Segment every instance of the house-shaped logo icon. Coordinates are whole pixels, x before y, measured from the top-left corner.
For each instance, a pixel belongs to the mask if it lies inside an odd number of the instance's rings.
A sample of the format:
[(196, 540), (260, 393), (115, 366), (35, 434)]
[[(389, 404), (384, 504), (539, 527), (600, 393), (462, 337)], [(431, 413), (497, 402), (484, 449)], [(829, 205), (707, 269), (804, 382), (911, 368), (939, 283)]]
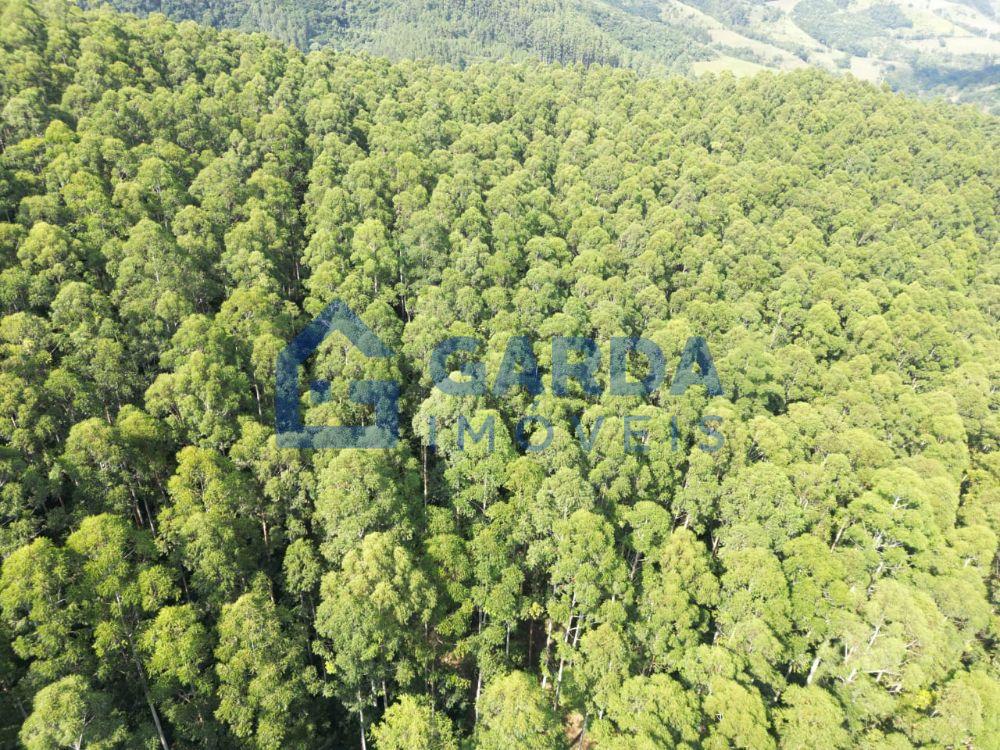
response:
[[(373, 405), (375, 423), (365, 426), (304, 426), (300, 412), (299, 370), (309, 356), (315, 352), (326, 337), (334, 331), (340, 332), (365, 356), (371, 358), (386, 358), (394, 355), (345, 303), (335, 299), (279, 353), (276, 365), (276, 394), (275, 399), (276, 441), (279, 448), (357, 448), (384, 449), (394, 447), (398, 439), (398, 408), (399, 384), (394, 381), (358, 381), (351, 383), (349, 392), (352, 402)], [(323, 384), (312, 383), (312, 390), (320, 392)]]

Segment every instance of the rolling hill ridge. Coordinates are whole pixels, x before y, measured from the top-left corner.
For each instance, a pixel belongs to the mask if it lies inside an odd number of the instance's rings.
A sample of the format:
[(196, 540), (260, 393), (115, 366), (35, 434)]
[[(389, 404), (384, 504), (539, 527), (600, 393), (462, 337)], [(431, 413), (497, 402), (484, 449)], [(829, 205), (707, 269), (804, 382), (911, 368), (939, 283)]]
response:
[(845, 72), (907, 92), (944, 96), (954, 101), (971, 102), (995, 110), (998, 104), (1000, 25), (996, 0), (743, 0), (724, 2), (717, 0), (484, 0), (409, 0), (320, 2), (316, 0), (225, 0), (206, 5), (185, 0), (113, 0), (118, 9), (141, 14), (161, 12), (175, 19), (192, 19), (219, 27), (265, 32), (305, 49), (324, 46), (366, 51), (393, 59), (420, 58), (460, 65), (484, 59), (540, 59), (547, 62), (613, 65), (655, 75), (673, 72), (731, 72), (740, 75), (764, 69), (787, 70), (810, 66)]

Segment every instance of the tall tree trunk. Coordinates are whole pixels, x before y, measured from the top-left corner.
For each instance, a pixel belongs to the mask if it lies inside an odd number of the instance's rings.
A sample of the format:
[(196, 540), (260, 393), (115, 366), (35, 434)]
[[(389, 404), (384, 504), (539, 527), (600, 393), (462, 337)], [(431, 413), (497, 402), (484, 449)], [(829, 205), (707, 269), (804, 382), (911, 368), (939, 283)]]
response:
[(558, 710), (561, 688), (561, 683), (563, 675), (564, 663), (564, 656), (560, 656), (559, 665), (554, 695), (553, 708)]
[(150, 530), (154, 537), (157, 535), (156, 529), (153, 516), (147, 498), (143, 497), (143, 500), (142, 500)]
[[(474, 702), (474, 725), (478, 725), (478, 720), (479, 716), (478, 709), (478, 703), (480, 698), (482, 685), (482, 667), (480, 659), (477, 654), (477, 677), (476, 692)], [(481, 607), (478, 611), (478, 621), (477, 634), (481, 636), (483, 625), (484, 614)]]
[(817, 654), (812, 663), (807, 678), (806, 685), (810, 685), (814, 677), (816, 671), (821, 661), (821, 657)]
[(543, 676), (541, 687), (545, 689), (548, 683), (548, 675), (549, 656), (552, 640), (551, 636), (553, 623), (550, 617), (546, 624), (546, 642), (542, 660)]
[(422, 468), (423, 494), (424, 506), (426, 507), (428, 502), (429, 494), (428, 469), (428, 445), (423, 445), (421, 449), (422, 457)]
[(149, 709), (163, 750), (170, 750), (169, 746), (150, 692), (142, 664), (137, 655), (131, 633), (129, 632), (127, 636), (140, 685)]
[(535, 623), (534, 618), (529, 621), (528, 645), (527, 662), (530, 669), (533, 659), (534, 628)]
[(359, 690), (357, 696), (359, 703), (359, 708), (358, 708), (360, 732), (361, 750), (367, 750), (363, 709), (363, 705), (361, 701), (361, 695)]
[(164, 733), (157, 710), (152, 699), (145, 673), (133, 639), (132, 630), (129, 626), (125, 617), (123, 605), (120, 596), (116, 593), (115, 598), (118, 609), (119, 618), (127, 639), (130, 652), (136, 670), (139, 683), (148, 706), (163, 750), (171, 750)]
[(478, 726), (478, 720), (479, 716), (478, 707), (478, 703), (480, 698), (482, 685), (482, 671), (481, 668), (477, 671), (477, 680), (474, 704), (474, 726)]

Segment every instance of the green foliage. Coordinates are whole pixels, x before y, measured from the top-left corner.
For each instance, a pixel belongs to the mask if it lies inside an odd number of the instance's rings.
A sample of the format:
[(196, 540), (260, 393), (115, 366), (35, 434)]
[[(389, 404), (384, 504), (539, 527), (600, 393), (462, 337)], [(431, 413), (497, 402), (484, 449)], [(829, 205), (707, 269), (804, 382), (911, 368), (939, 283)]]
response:
[(119, 712), (115, 710), (109, 695), (89, 689), (86, 679), (78, 675), (71, 675), (41, 689), (34, 698), (32, 713), (25, 721), (21, 731), (21, 740), (26, 750), (55, 750), (63, 748), (92, 748), (96, 750), (107, 750), (122, 746), (127, 734), (124, 722)]
[(382, 750), (459, 750), (448, 716), (436, 711), (428, 699), (404, 695), (386, 711), (381, 723), (372, 730), (378, 747)]
[(394, 58), (427, 58), (463, 66), (481, 60), (538, 58), (546, 62), (620, 65), (651, 71), (677, 70), (706, 55), (708, 35), (699, 30), (662, 22), (657, 14), (638, 12), (627, 4), (594, 2), (590, 0), (489, 0), (485, 2), (408, 0), (381, 2), (351, 0), (336, 5), (312, 0), (227, 0), (209, 7), (187, 0), (117, 0), (112, 4), (120, 10), (141, 14), (160, 12), (177, 19), (191, 19), (221, 27), (261, 31), (307, 50), (325, 46), (361, 50)]
[(480, 702), (481, 724), (476, 736), (476, 747), (482, 750), (499, 750), (503, 748), (518, 747), (527, 750), (554, 750), (563, 746), (560, 726), (554, 713), (548, 705), (545, 696), (531, 677), (521, 672), (514, 672), (497, 678), (485, 688)]
[[(613, 67), (478, 63), (467, 70), (285, 46), (263, 37), (46, 1), (1, 0), (0, 48), (0, 747), (411, 748), (781, 748), (992, 747), (1000, 733), (996, 553), (1000, 519), (997, 121), (970, 109), (916, 102), (824, 73), (656, 80)], [(330, 336), (303, 368), (301, 408), (306, 424), (370, 424), (370, 409), (347, 398), (355, 380), (399, 381), (401, 442), (391, 451), (299, 451), (276, 447), (273, 366), (282, 346), (333, 298), (348, 303), (396, 355), (367, 361), (340, 335)], [(606, 359), (612, 336), (644, 336), (659, 344), (671, 369), (692, 335), (707, 338), (725, 393), (636, 396), (551, 395), (551, 336), (592, 336)], [(492, 384), (511, 336), (529, 336), (546, 391), (450, 397), (431, 387), (427, 354), (447, 335), (474, 336)], [(474, 4), (480, 25), (548, 45), (551, 60), (624, 61), (601, 37), (559, 40), (543, 22), (528, 33), (498, 4)], [(514, 438), (525, 413), (553, 422), (551, 446), (528, 452)], [(624, 414), (648, 416), (648, 452), (624, 450)], [(493, 419), (493, 452), (485, 439), (458, 449), (459, 416), (478, 427)], [(721, 417), (722, 449), (708, 454), (700, 419)], [(315, 400), (305, 383), (326, 380), (332, 398)], [(322, 11), (375, 14), (375, 7), (351, 4)], [(250, 9), (275, 24), (281, 4)], [(653, 5), (628, 3), (629, 13), (654, 15)]]
[(878, 34), (885, 22), (884, 15), (877, 10), (888, 6), (873, 6), (868, 13), (853, 13), (840, 8), (835, 0), (804, 0), (796, 4), (794, 12), (796, 23), (813, 36), (833, 48), (845, 50), (856, 56), (867, 56), (870, 51), (868, 39)]
[(306, 683), (310, 678), (301, 641), (288, 633), (282, 612), (262, 593), (254, 591), (223, 607), (218, 623), (218, 645), (216, 650), (219, 704), (215, 714), (245, 746), (265, 750), (275, 750), (292, 747), (307, 747), (312, 721), (302, 711), (302, 701), (307, 694)]
[[(988, 54), (996, 13), (989, 0), (959, 0), (968, 8), (957, 11), (950, 5), (881, 0), (870, 5), (831, 0), (808, 0), (778, 5), (757, 0), (690, 0), (682, 5), (642, 0), (415, 0), (347, 0), (338, 4), (312, 0), (217, 0), (207, 5), (189, 0), (111, 0), (114, 8), (143, 15), (160, 12), (176, 20), (189, 19), (219, 27), (262, 32), (303, 49), (332, 48), (366, 52), (394, 59), (426, 59), (463, 67), (486, 60), (533, 60), (584, 65), (601, 64), (634, 69), (644, 74), (730, 70), (737, 74), (768, 68), (788, 71), (804, 62), (836, 72), (847, 68), (871, 81), (887, 81), (894, 89), (973, 103), (996, 113), (997, 105), (995, 56)], [(12, 99), (7, 108), (10, 127), (23, 129), (45, 117), (38, 89), (28, 89)], [(872, 58), (872, 64), (853, 64), (852, 56)], [(95, 0), (80, 0), (86, 8), (101, 5)]]

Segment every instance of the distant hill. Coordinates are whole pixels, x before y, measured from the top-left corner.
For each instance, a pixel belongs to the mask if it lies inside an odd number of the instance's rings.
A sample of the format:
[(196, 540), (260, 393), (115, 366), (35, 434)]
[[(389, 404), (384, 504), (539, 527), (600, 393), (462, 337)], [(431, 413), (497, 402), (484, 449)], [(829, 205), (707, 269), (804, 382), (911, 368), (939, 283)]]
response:
[(379, 3), (374, 0), (211, 0), (207, 4), (190, 0), (113, 0), (115, 7), (142, 15), (158, 11), (177, 19), (193, 19), (217, 26), (263, 31), (305, 49), (322, 46), (363, 50), (392, 58), (426, 58), (461, 65), (478, 60), (536, 57), (548, 62), (603, 64), (633, 68), (645, 73), (730, 71), (738, 75), (764, 69), (792, 69), (809, 65), (850, 72), (862, 79), (889, 83), (893, 88), (979, 104), (996, 112), (1000, 106), (1000, 24), (996, 0), (701, 0), (388, 0)]

